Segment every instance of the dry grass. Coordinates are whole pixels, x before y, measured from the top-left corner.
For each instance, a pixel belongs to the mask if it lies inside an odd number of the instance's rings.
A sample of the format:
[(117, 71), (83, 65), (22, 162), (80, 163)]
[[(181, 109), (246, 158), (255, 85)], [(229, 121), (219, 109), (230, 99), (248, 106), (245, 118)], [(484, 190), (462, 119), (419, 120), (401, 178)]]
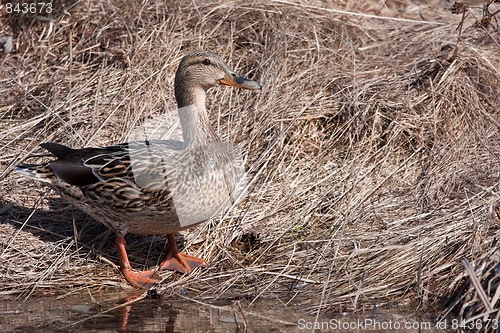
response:
[[(176, 64), (186, 51), (203, 48), (222, 54), (240, 72), (265, 84), (261, 94), (218, 88), (210, 93), (208, 104), (214, 126), (223, 139), (242, 143), (251, 177), (251, 190), (245, 201), (227, 214), (184, 234), (188, 252), (203, 256), (210, 264), (210, 268), (184, 277), (168, 276), (161, 289), (180, 286), (196, 290), (199, 298), (275, 298), (300, 305), (303, 310), (315, 313), (361, 309), (374, 304), (412, 299), (420, 307), (438, 304), (442, 297), (459, 300), (447, 309), (458, 315), (466, 297), (474, 298), (474, 288), (470, 286), (460, 260), (467, 259), (485, 276), (497, 267), (495, 287), (498, 291), (499, 243), (500, 227), (489, 211), (500, 199), (500, 54), (498, 26), (493, 22), (487, 30), (472, 27), (476, 19), (471, 14), (465, 18), (459, 43), (457, 28), (462, 17), (434, 4), (416, 5), (409, 1), (374, 1), (353, 8), (351, 1), (327, 9), (327, 2), (311, 1), (305, 6), (286, 1), (248, 4), (242, 1), (211, 3), (181, 1), (171, 4), (126, 1), (104, 2), (81, 1), (55, 13), (51, 22), (28, 18), (6, 17), (2, 22), (3, 34), (13, 33), (17, 52), (1, 58), (0, 150), (2, 203), (13, 205), (0, 214), (0, 293), (30, 294), (36, 290), (68, 290), (122, 284), (121, 278), (103, 258), (115, 261), (112, 241), (105, 229), (36, 184), (11, 173), (11, 166), (43, 151), (37, 145), (47, 141), (64, 142), (74, 147), (105, 145), (123, 141), (147, 119), (175, 108), (172, 87)], [(132, 238), (130, 249), (136, 265), (155, 265), (163, 239)], [(364, 14), (339, 13), (338, 9)]]

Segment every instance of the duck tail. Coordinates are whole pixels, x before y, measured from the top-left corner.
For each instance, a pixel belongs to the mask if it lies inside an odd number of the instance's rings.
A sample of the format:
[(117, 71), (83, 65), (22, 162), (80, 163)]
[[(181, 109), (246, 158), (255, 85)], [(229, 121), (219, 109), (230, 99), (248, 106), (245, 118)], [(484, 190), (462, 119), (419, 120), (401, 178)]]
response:
[(40, 181), (44, 182), (51, 183), (54, 177), (54, 174), (50, 168), (48, 163), (44, 164), (26, 164), (18, 165), (14, 167), (14, 171), (24, 176)]

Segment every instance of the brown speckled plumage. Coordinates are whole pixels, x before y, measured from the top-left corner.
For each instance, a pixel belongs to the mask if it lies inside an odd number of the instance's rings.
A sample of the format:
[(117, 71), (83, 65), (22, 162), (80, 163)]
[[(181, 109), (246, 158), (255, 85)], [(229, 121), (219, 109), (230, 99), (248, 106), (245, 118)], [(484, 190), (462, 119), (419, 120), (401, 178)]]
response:
[[(205, 94), (208, 89), (219, 84), (231, 85), (242, 89), (261, 89), (259, 84), (239, 76), (230, 70), (220, 57), (208, 51), (194, 51), (187, 54), (181, 61), (175, 77), (175, 92), (184, 141), (139, 141), (102, 148), (73, 149), (56, 143), (45, 143), (41, 145), (58, 159), (39, 165), (20, 165), (16, 169), (19, 173), (47, 183), (70, 202), (116, 232), (117, 244), (124, 241), (123, 236), (128, 233), (143, 235), (171, 234), (193, 226), (208, 219), (221, 208), (231, 203), (232, 196), (243, 173), (242, 162), (235, 147), (221, 142), (210, 125), (205, 107)], [(142, 280), (147, 278), (157, 283), (158, 278), (152, 273), (131, 271), (126, 254), (120, 253), (122, 271), (129, 282), (136, 286), (150, 286)], [(188, 271), (192, 268), (204, 264), (201, 259), (199, 264), (181, 263), (184, 269), (174, 268), (180, 271)], [(172, 267), (172, 262), (165, 262), (162, 267)], [(171, 249), (175, 258), (184, 261), (176, 256), (176, 247)], [(197, 259), (188, 256), (188, 261)]]

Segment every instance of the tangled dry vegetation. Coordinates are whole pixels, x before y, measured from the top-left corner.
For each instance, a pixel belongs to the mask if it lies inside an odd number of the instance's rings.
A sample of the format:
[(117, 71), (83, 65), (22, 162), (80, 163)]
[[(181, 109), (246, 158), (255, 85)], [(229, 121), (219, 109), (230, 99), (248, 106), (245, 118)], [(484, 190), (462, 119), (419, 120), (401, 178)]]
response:
[[(198, 299), (273, 298), (313, 313), (362, 309), (377, 304), (414, 300), (415, 307), (442, 305), (445, 313), (470, 317), (489, 309), (478, 297), (461, 260), (468, 259), (498, 316), (500, 268), (498, 205), (500, 198), (500, 36), (494, 20), (488, 28), (473, 27), (479, 11), (465, 17), (461, 33), (457, 29), (463, 16), (450, 13), (445, 6), (398, 1), (390, 8), (385, 1), (363, 2), (364, 8), (318, 1), (300, 5), (285, 1), (251, 3), (243, 1), (217, 2), (178, 1), (174, 3), (119, 1), (107, 2), (75, 1), (54, 12), (52, 20), (13, 16), (2, 19), (2, 34), (13, 33), (16, 52), (2, 55), (0, 71), (1, 155), (0, 293), (28, 296), (34, 293), (65, 292), (100, 286), (123, 286), (123, 281), (111, 264), (116, 261), (112, 235), (101, 225), (69, 205), (40, 185), (11, 173), (13, 164), (45, 160), (39, 142), (58, 141), (75, 147), (106, 145), (124, 141), (147, 120), (174, 108), (173, 77), (178, 61), (189, 49), (209, 49), (222, 55), (241, 73), (264, 84), (261, 94), (220, 88), (209, 93), (208, 107), (215, 130), (225, 140), (241, 143), (249, 167), (250, 189), (244, 202), (224, 215), (183, 234), (186, 250), (206, 259), (210, 267), (187, 276), (168, 275), (159, 290), (169, 293), (187, 287)], [(157, 264), (164, 238), (129, 237), (130, 250), (135, 266)], [(338, 8), (367, 15), (354, 15), (333, 10)], [(387, 16), (379, 20), (370, 15)]]

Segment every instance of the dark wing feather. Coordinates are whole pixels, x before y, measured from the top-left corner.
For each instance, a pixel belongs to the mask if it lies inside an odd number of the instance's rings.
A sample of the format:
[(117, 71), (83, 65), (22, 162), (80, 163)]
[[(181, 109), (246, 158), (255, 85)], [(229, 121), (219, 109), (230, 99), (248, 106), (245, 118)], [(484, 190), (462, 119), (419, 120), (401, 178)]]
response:
[(162, 166), (165, 158), (169, 159), (171, 153), (182, 150), (183, 142), (171, 140), (167, 141), (138, 141), (101, 148), (93, 148), (73, 149), (57, 143), (45, 143), (41, 145), (59, 159), (49, 163), (50, 167), (58, 178), (71, 185), (82, 186), (90, 185), (103, 180), (118, 178), (143, 186), (145, 184), (156, 184), (164, 182), (164, 175)]
[(62, 158), (49, 163), (51, 169), (56, 176), (63, 181), (71, 185), (80, 186), (84, 186), (92, 184), (98, 182), (99, 180), (94, 174), (90, 168), (83, 166), (82, 161), (72, 158)]
[(123, 151), (123, 147), (119, 145), (105, 148), (93, 148), (73, 149), (63, 145), (55, 143), (45, 143), (40, 146), (52, 153), (58, 159), (54, 161), (50, 162), (50, 168), (58, 178), (71, 185), (82, 186), (93, 184), (99, 182), (100, 180), (95, 174), (92, 168), (85, 165), (85, 161), (94, 156), (104, 155), (117, 153)]

